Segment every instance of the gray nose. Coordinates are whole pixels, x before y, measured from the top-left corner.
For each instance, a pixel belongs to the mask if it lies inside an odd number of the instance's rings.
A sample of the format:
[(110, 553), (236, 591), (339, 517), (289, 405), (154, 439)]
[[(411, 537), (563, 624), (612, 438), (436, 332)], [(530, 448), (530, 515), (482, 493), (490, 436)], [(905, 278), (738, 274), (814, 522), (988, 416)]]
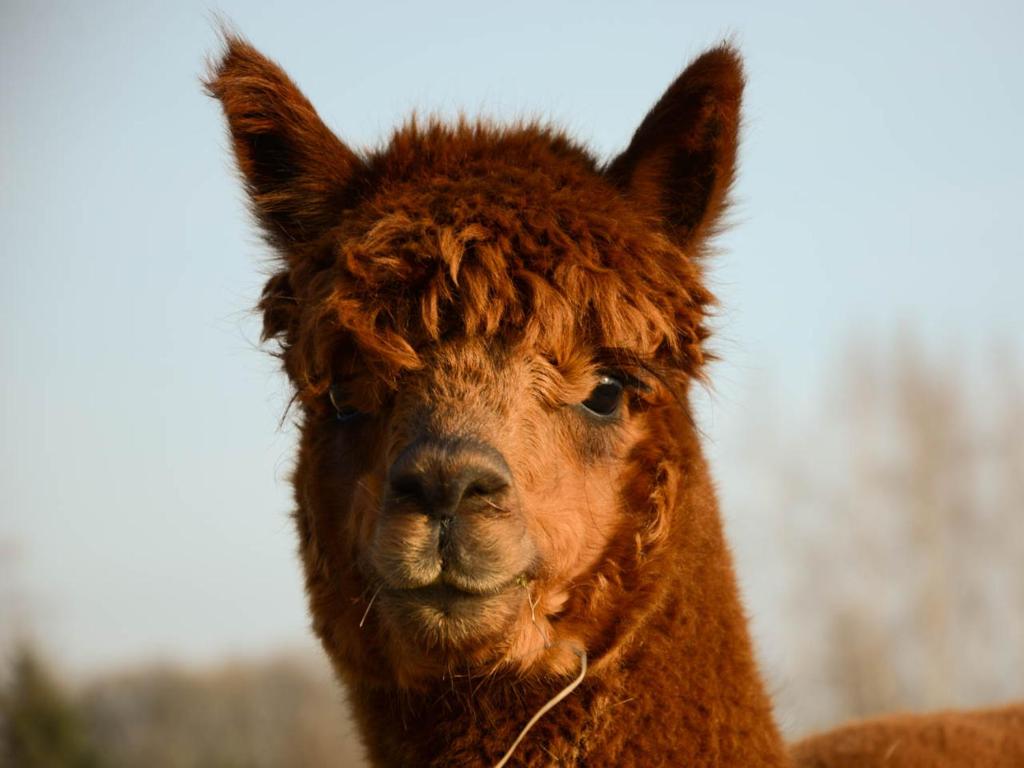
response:
[(468, 511), (494, 512), (506, 511), (501, 503), (512, 483), (509, 467), (500, 453), (489, 445), (473, 440), (430, 437), (417, 440), (404, 449), (392, 465), (388, 474), (388, 506), (407, 509), (411, 506), (433, 518), (444, 520)]

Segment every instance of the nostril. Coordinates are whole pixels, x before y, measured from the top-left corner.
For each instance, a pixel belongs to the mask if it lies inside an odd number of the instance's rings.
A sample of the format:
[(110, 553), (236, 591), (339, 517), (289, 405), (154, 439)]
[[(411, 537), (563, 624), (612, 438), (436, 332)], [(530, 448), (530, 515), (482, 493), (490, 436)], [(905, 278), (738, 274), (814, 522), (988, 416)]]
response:
[(478, 496), (489, 496), (497, 494), (506, 489), (509, 484), (505, 478), (495, 474), (490, 473), (483, 476), (471, 479), (464, 489), (462, 495), (463, 498)]
[(390, 478), (390, 494), (392, 501), (411, 501), (422, 503), (427, 501), (427, 493), (421, 476), (413, 473), (407, 473)]
[(489, 491), (482, 483), (474, 482), (466, 488), (463, 494), (463, 498), (478, 496), (488, 495)]
[(464, 501), (481, 500), (486, 502), (491, 506), (495, 506), (494, 499), (510, 486), (509, 479), (503, 474), (493, 470), (488, 467), (470, 465), (465, 467), (452, 480), (451, 496), (457, 505)]

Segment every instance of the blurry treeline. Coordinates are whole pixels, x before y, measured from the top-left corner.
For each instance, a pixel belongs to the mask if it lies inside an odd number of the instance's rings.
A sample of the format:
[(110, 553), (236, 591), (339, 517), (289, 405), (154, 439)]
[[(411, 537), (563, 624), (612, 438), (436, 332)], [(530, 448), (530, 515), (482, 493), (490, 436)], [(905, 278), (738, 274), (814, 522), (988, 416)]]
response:
[(317, 658), (286, 656), (251, 662), (235, 662), (211, 669), (187, 670), (162, 665), (99, 675), (80, 685), (61, 684), (36, 652), (23, 646), (14, 651), (0, 689), (0, 766), (7, 768), (250, 768), (297, 766), (342, 768), (361, 764), (361, 751), (343, 706), (341, 694), (325, 662)]
[[(887, 347), (856, 345), (847, 350), (822, 395), (799, 402), (762, 390), (716, 466), (729, 518), (758, 521), (738, 541), (739, 564), (762, 636), (778, 649), (765, 657), (782, 725), (791, 736), (878, 712), (978, 705), (1024, 697), (1024, 374), (1013, 355), (952, 348), (942, 353), (926, 353), (920, 344), (906, 338)], [(57, 683), (50, 668), (24, 648), (10, 655), (0, 678), (0, 767), (199, 768), (297, 766), (345, 768), (364, 764), (337, 687), (323, 658), (282, 657), (199, 670), (153, 667), (97, 675), (73, 685)]]
[(736, 495), (734, 515), (762, 514), (761, 550), (740, 568), (752, 575), (762, 566), (777, 569), (776, 595), (757, 607), (784, 660), (768, 670), (784, 727), (795, 734), (882, 712), (971, 706), (1024, 698), (1024, 373), (1011, 350), (951, 348), (929, 352), (909, 335), (885, 345), (852, 344), (834, 369), (825, 394), (800, 405), (766, 394), (727, 475), (747, 477), (748, 487)]

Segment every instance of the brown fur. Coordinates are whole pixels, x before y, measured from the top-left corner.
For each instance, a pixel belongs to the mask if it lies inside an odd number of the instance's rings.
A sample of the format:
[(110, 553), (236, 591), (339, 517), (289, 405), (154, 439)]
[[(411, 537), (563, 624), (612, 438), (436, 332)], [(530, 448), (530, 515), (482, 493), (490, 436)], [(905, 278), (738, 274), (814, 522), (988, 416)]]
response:
[(793, 761), (798, 768), (862, 768), (866, 766), (884, 766), (888, 768), (921, 768), (951, 766), (969, 766), (973, 768), (1019, 768), (1024, 765), (1024, 706), (1019, 704), (1001, 708), (970, 712), (950, 712), (927, 715), (897, 715), (850, 724), (831, 732), (807, 738), (792, 747)]
[[(516, 752), (513, 765), (656, 766), (782, 766), (787, 760), (754, 662), (712, 488), (687, 404), (689, 385), (703, 375), (710, 295), (702, 280), (701, 257), (721, 221), (734, 171), (743, 76), (737, 54), (727, 46), (713, 49), (691, 64), (642, 123), (628, 149), (606, 166), (555, 129), (529, 123), (500, 129), (484, 122), (406, 124), (379, 150), (357, 155), (334, 136), (281, 69), (239, 38), (230, 37), (206, 85), (224, 107), (236, 156), (258, 220), (281, 259), (260, 300), (266, 338), (276, 340), (300, 408), (301, 443), (295, 476), (296, 520), (314, 628), (347, 688), (371, 759), (380, 766), (493, 765), (529, 718), (576, 674), (584, 650), (591, 670), (578, 690), (540, 721)], [(609, 372), (628, 384), (621, 403), (610, 417), (584, 408)], [(486, 480), (459, 490), (450, 506), (448, 493), (466, 472)]]

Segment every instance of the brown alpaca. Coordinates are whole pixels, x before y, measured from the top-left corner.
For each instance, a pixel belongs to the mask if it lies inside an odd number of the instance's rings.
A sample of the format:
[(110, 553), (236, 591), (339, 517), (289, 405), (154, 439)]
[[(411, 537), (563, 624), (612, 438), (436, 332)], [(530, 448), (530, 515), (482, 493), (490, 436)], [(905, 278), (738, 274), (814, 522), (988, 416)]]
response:
[(834, 731), (806, 739), (792, 747), (793, 763), (802, 768), (862, 768), (866, 766), (884, 766), (888, 768), (913, 768), (955, 766), (990, 768), (1024, 766), (1024, 706), (1018, 705), (973, 712), (951, 712), (928, 715), (901, 715), (875, 719), (848, 725)]
[(743, 76), (737, 54), (727, 46), (711, 50), (691, 64), (643, 121), (627, 150), (606, 166), (556, 130), (530, 123), (502, 129), (480, 122), (407, 124), (380, 150), (359, 155), (334, 137), (286, 74), (247, 44), (231, 36), (207, 83), (226, 113), (234, 150), (257, 218), (281, 259), (260, 300), (266, 338), (276, 340), (298, 404), (302, 440), (294, 479), (298, 531), (313, 625), (348, 692), (371, 760), (378, 766), (485, 766), (499, 763), (529, 720), (588, 665), (581, 684), (541, 718), (512, 753), (512, 765), (639, 766), (785, 766), (789, 761), (756, 668), (712, 489), (688, 406), (689, 385), (703, 375), (709, 294), (702, 280), (701, 257), (721, 220), (734, 170)]

